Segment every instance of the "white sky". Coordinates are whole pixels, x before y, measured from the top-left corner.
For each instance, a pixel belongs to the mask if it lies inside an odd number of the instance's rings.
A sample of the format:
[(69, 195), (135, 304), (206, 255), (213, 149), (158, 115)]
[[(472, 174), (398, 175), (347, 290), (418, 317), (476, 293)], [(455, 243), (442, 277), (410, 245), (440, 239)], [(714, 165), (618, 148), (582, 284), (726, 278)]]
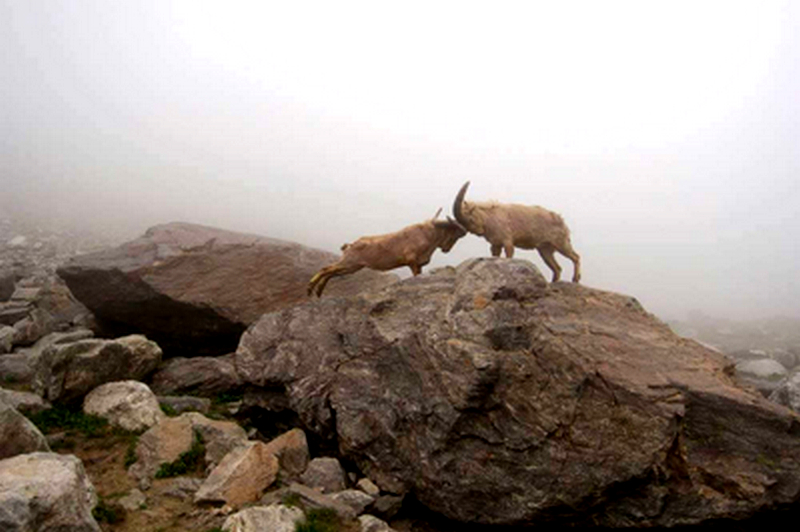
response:
[[(692, 308), (731, 318), (800, 313), (798, 183), (800, 176), (800, 4), (789, 2), (323, 2), (143, 2), (0, 0), (0, 210), (96, 226), (121, 227), (133, 237), (155, 223), (183, 220), (282, 238), (333, 251), (362, 235), (390, 232), (449, 208), (461, 183), (472, 180), (468, 198), (538, 204), (562, 213), (573, 231), (573, 243), (583, 258), (584, 284), (637, 296), (648, 309), (666, 318), (679, 317)], [(432, 267), (488, 254), (488, 242), (470, 235), (448, 255), (435, 254)], [(545, 269), (536, 252), (518, 253)], [(572, 264), (559, 257), (569, 279)]]

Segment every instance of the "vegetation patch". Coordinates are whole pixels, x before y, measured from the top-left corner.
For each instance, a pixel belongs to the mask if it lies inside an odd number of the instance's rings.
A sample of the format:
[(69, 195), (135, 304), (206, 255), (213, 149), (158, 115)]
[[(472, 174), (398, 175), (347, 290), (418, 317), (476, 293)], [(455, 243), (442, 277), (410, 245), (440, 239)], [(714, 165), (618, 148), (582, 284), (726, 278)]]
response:
[(282, 504), (288, 507), (301, 507), (301, 498), (299, 494), (295, 493), (285, 493), (281, 499)]
[(124, 459), (124, 466), (126, 470), (138, 460), (136, 453), (136, 448), (138, 441), (138, 436), (134, 436), (129, 442)]
[(124, 512), (120, 509), (114, 506), (107, 504), (104, 499), (101, 498), (98, 503), (92, 511), (92, 515), (98, 523), (116, 524), (124, 519)]
[(305, 520), (296, 524), (295, 532), (338, 532), (341, 527), (341, 520), (334, 510), (327, 508), (322, 509), (311, 509), (306, 512)]
[(169, 404), (161, 403), (160, 404), (160, 408), (163, 413), (169, 417), (175, 417), (179, 415), (177, 411), (171, 406)]
[(189, 451), (183, 453), (174, 462), (162, 464), (156, 473), (154, 478), (167, 478), (184, 475), (189, 473), (202, 471), (204, 465), (205, 447), (201, 437), (195, 433), (195, 439)]
[(106, 435), (108, 423), (105, 419), (95, 415), (85, 413), (78, 408), (57, 405), (50, 409), (31, 415), (29, 419), (37, 426), (42, 433), (47, 434), (59, 431), (65, 431), (69, 434), (80, 433), (91, 438), (100, 437)]

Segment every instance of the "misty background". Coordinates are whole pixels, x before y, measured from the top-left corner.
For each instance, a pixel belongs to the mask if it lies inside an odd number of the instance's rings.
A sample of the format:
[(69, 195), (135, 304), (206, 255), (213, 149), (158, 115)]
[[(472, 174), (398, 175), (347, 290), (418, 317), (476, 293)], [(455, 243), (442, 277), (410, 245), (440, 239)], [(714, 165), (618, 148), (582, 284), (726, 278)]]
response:
[[(789, 2), (400, 2), (145, 2), (0, 0), (0, 217), (134, 238), (156, 223), (186, 221), (289, 240), (331, 252), (361, 236), (390, 232), (432, 216), (440, 206), (449, 214), (455, 193), (465, 180), (473, 181), (466, 199), (538, 204), (562, 214), (572, 231), (573, 245), (582, 256), (583, 284), (636, 296), (648, 310), (668, 320), (696, 310), (720, 317), (740, 319), (800, 314), (798, 182), (800, 167), (800, 4)], [(447, 255), (436, 253), (428, 269), (490, 254), (486, 240), (468, 235)], [(536, 251), (518, 250), (516, 257), (532, 260), (550, 278)], [(572, 263), (558, 255), (566, 279), (572, 276)]]

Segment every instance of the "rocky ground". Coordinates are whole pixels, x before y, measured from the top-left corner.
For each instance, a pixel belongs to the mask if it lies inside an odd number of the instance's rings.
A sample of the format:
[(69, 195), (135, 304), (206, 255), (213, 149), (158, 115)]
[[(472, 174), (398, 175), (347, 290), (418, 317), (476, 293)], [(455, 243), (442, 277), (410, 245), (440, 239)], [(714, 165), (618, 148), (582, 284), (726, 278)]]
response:
[(482, 259), (403, 281), (371, 272), (331, 282), (329, 296), (308, 301), (304, 282), (334, 256), (290, 243), (185, 224), (167, 224), (121, 246), (76, 256), (90, 244), (64, 244), (40, 231), (7, 222), (0, 243), (7, 288), (0, 301), (0, 527), (5, 530), (277, 530), (366, 532), (519, 529), (544, 526), (661, 527), (762, 522), (781, 511), (796, 511), (800, 480), (800, 390), (791, 346), (731, 351), (678, 336), (630, 297), (566, 283), (549, 284), (526, 260)]

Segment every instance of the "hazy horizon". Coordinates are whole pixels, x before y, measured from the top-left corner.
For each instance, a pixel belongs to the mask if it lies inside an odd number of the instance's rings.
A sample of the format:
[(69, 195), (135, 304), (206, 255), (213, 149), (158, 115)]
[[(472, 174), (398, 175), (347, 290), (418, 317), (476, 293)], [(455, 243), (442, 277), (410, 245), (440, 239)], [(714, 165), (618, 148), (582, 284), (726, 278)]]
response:
[[(483, 4), (457, 3), (350, 3), (136, 2), (0, 0), (0, 216), (22, 216), (138, 237), (149, 225), (186, 221), (289, 240), (334, 252), (359, 236), (389, 232), (432, 216), (440, 206), (448, 214), (456, 192), (466, 179), (472, 182), (467, 199), (537, 204), (562, 214), (572, 232), (573, 244), (582, 257), (583, 284), (636, 296), (646, 309), (666, 319), (683, 318), (690, 310), (733, 319), (800, 315), (798, 180), (800, 176), (800, 5), (790, 2), (591, 2)], [(490, 254), (484, 239), (468, 235), (447, 256), (437, 251), (428, 269)], [(518, 250), (516, 256), (533, 261), (549, 280), (549, 272), (535, 251)], [(557, 255), (567, 280), (573, 275), (571, 262)]]

